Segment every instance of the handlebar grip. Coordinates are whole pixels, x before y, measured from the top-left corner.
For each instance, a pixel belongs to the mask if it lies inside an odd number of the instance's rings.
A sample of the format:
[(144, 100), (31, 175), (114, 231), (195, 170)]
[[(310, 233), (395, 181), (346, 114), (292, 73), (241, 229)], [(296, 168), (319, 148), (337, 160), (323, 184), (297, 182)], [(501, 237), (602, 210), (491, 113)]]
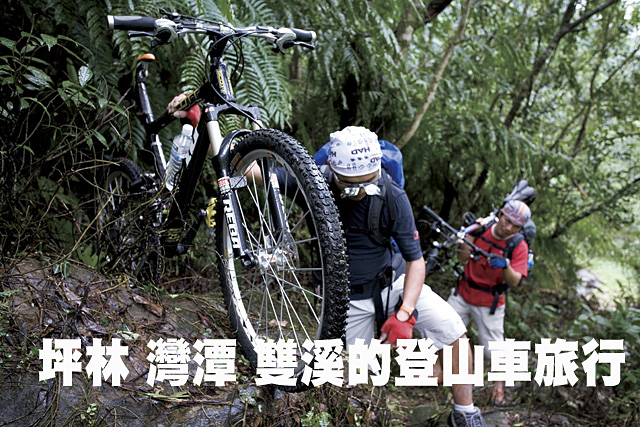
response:
[(136, 16), (116, 16), (108, 15), (107, 17), (109, 29), (121, 30), (153, 32), (156, 28), (156, 18)]
[(293, 28), (289, 28), (296, 36), (296, 40), (302, 42), (306, 42), (312, 44), (314, 43), (316, 39), (316, 35), (315, 31), (309, 31)]

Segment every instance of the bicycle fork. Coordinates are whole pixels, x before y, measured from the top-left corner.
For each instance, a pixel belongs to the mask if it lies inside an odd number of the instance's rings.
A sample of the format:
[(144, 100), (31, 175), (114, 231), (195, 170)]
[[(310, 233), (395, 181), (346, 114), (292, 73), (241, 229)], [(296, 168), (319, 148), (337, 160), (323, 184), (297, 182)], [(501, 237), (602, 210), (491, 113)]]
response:
[[(223, 210), (223, 218), (226, 222), (230, 240), (235, 257), (241, 260), (244, 267), (254, 266), (258, 261), (252, 253), (249, 247), (246, 233), (242, 225), (241, 210), (236, 190), (248, 186), (247, 176), (232, 177), (230, 171), (230, 148), (233, 140), (250, 132), (249, 130), (237, 130), (230, 133), (223, 139), (220, 131), (220, 127), (217, 119), (218, 107), (205, 105), (204, 111), (206, 118), (206, 126), (214, 158), (214, 168), (218, 177), (219, 194), (220, 198), (219, 202)], [(286, 216), (277, 178), (273, 166), (268, 160), (262, 164), (262, 176), (269, 181), (267, 188), (267, 199), (272, 216), (274, 228), (278, 231), (287, 229)], [(252, 123), (252, 130), (260, 129), (260, 121), (257, 117)], [(259, 113), (256, 107), (250, 107), (252, 113)]]

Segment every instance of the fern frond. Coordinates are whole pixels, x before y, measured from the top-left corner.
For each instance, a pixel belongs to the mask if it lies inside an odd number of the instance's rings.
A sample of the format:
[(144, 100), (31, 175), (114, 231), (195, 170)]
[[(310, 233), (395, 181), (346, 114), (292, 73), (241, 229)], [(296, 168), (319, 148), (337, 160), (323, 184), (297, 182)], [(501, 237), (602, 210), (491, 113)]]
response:
[(233, 10), (229, 0), (186, 0), (184, 3), (195, 16), (215, 21), (224, 22), (235, 22), (235, 19), (233, 15)]

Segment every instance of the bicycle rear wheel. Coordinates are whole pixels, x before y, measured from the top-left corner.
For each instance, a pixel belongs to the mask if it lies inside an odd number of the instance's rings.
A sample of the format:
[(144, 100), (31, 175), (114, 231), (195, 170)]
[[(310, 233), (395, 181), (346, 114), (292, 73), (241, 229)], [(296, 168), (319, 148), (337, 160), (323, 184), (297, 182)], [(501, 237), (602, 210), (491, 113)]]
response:
[(96, 190), (95, 205), (97, 232), (96, 250), (99, 256), (103, 261), (107, 269), (125, 271), (140, 280), (156, 281), (160, 277), (163, 267), (159, 237), (152, 216), (152, 209), (148, 209), (154, 192), (148, 185), (139, 166), (130, 160), (118, 158), (104, 164), (98, 170), (98, 186)]
[[(233, 163), (231, 177), (248, 177), (248, 184), (235, 189), (241, 210), (241, 223), (254, 264), (246, 267), (233, 253), (231, 239), (222, 208), (218, 208), (217, 233), (217, 248), (219, 252), (219, 270), (225, 299), (232, 323), (243, 352), (255, 367), (257, 362), (256, 339), (294, 339), (300, 356), (305, 340), (344, 338), (348, 300), (348, 267), (344, 241), (335, 203), (324, 179), (306, 150), (293, 138), (275, 130), (261, 130), (250, 133), (231, 152)], [(286, 177), (287, 185), (281, 180), (279, 186), (286, 226), (279, 230), (275, 228), (274, 209), (267, 199), (269, 191), (278, 183), (270, 179), (254, 179), (252, 165), (257, 165), (263, 171), (268, 162), (270, 170), (278, 170), (280, 178)], [(298, 379), (296, 387), (283, 387), (293, 392), (306, 388)], [(300, 364), (295, 372), (298, 377), (304, 366)]]

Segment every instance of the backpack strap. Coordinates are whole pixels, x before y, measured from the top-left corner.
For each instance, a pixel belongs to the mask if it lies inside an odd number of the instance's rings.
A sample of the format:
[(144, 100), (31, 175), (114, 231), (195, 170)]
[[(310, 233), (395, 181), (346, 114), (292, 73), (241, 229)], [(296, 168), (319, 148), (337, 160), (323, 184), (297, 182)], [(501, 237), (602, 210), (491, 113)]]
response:
[(481, 237), (488, 228), (496, 222), (495, 219), (494, 221), (490, 221), (489, 223), (482, 225), (480, 225), (469, 233), (470, 236), (476, 238)]
[[(507, 299), (508, 292), (509, 286), (504, 282), (489, 288), (481, 286), (477, 284), (463, 274), (464, 279), (471, 288), (484, 292), (492, 294), (494, 298), (493, 299), (492, 304), (490, 308), (490, 315), (494, 315), (498, 304), (500, 295), (505, 294), (505, 316), (508, 316)], [(456, 296), (457, 294), (457, 288), (456, 290)]]
[[(391, 231), (397, 219), (397, 213), (395, 202), (392, 197), (392, 181), (384, 169), (380, 170), (382, 183), (380, 184), (381, 190), (380, 196), (372, 196), (365, 219), (366, 227), (366, 233), (373, 243), (376, 245), (388, 248), (392, 255), (392, 262), (393, 258), (394, 248), (391, 239)], [(393, 263), (383, 270), (382, 277), (378, 277), (372, 293), (374, 302), (377, 332), (377, 337), (379, 337), (381, 328), (385, 321), (389, 303), (388, 299), (390, 292), (387, 295), (387, 304), (384, 308), (381, 293), (383, 289), (392, 284), (393, 278)], [(389, 227), (384, 234), (381, 228), (382, 211), (386, 207), (389, 212)]]
[[(504, 258), (510, 258), (515, 248), (524, 240), (524, 236), (522, 232), (517, 233), (509, 239), (504, 247), (496, 244), (483, 236), (483, 234), (496, 222), (494, 221), (477, 228), (468, 234), (472, 236), (472, 237), (479, 238), (488, 243), (494, 248), (502, 250)], [(464, 279), (471, 288), (484, 292), (492, 294), (494, 298), (493, 299), (489, 314), (491, 315), (495, 314), (500, 295), (505, 294), (505, 316), (508, 316), (508, 306), (507, 299), (509, 287), (505, 282), (489, 287), (480, 286), (466, 276), (466, 275), (462, 275)], [(454, 295), (458, 295), (459, 282), (454, 292)]]
[(389, 265), (375, 278), (375, 282), (372, 291), (372, 297), (374, 304), (375, 312), (376, 334), (377, 339), (381, 333), (381, 328), (386, 320), (386, 313), (388, 313), (389, 299), (391, 288), (387, 293), (386, 308), (383, 303), (382, 292), (385, 288), (390, 287), (392, 283), (392, 277), (393, 273), (391, 264)]
[[(371, 197), (369, 208), (367, 212), (367, 217), (365, 221), (367, 225), (366, 232), (375, 245), (391, 248), (391, 231), (397, 219), (397, 212), (395, 202), (392, 198), (392, 183), (390, 178), (383, 168), (380, 170), (382, 183), (381, 188), (381, 195)], [(388, 232), (383, 234), (380, 227), (382, 214), (384, 206), (388, 207), (390, 220)]]
[(504, 258), (508, 258), (511, 259), (514, 250), (525, 238), (524, 234), (520, 231), (517, 233), (507, 241), (503, 254)]

